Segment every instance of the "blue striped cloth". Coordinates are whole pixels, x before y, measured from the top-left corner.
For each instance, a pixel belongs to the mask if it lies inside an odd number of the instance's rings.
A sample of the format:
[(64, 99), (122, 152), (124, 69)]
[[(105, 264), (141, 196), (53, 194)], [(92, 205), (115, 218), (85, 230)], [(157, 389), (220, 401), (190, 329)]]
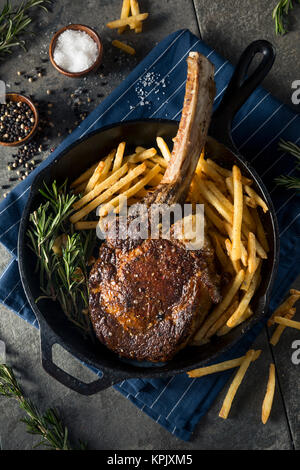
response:
[[(167, 118), (179, 121), (183, 102), (186, 76), (186, 59), (189, 51), (196, 50), (208, 57), (215, 64), (215, 76), (217, 91), (214, 107), (218, 106), (233, 71), (232, 65), (199, 39), (186, 30), (181, 30), (170, 35), (157, 45), (116, 90), (98, 106), (62, 144), (25, 180), (16, 187), (0, 205), (0, 241), (14, 256), (0, 278), (0, 301), (37, 328), (37, 322), (29, 306), (23, 291), (19, 275), (16, 248), (19, 224), (32, 181), (38, 171), (54, 159), (70, 144), (91, 131), (116, 122), (142, 118)], [(296, 143), (300, 141), (300, 116), (280, 103), (262, 88), (258, 88), (238, 113), (233, 124), (233, 135), (236, 145), (249, 160), (263, 178), (272, 196), (279, 221), (281, 244), (281, 253), (279, 270), (272, 296), (271, 310), (278, 304), (299, 272), (300, 260), (300, 248), (299, 244), (300, 226), (299, 195), (291, 191), (283, 190), (274, 183), (274, 178), (283, 173), (292, 176), (295, 166), (294, 158), (277, 150), (279, 137)], [(165, 379), (154, 379), (148, 380), (130, 379), (114, 387), (157, 422), (181, 439), (188, 440), (200, 418), (205, 414), (220, 391), (231, 375), (231, 371), (197, 379), (190, 379), (185, 374)], [(259, 324), (228, 353), (218, 359), (225, 360), (245, 353), (263, 326), (263, 322)]]

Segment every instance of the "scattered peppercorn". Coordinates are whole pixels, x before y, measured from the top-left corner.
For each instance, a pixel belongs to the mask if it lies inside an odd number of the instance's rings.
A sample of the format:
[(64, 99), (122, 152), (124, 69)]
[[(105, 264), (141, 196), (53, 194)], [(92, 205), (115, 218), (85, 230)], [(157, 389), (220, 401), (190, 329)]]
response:
[(35, 121), (33, 112), (29, 106), (25, 102), (21, 102), (7, 101), (6, 103), (0, 104), (0, 117), (1, 121), (0, 134), (0, 141), (10, 143), (23, 140), (31, 131), (33, 127)]

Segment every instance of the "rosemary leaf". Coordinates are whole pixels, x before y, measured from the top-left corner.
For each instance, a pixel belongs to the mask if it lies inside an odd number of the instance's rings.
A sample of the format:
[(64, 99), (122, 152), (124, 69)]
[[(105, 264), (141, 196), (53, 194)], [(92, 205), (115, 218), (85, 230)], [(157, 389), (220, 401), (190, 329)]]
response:
[(0, 11), (0, 58), (3, 59), (4, 54), (11, 54), (14, 48), (19, 47), (25, 48), (25, 42), (22, 36), (28, 32), (28, 27), (32, 23), (32, 19), (29, 15), (27, 11), (37, 6), (47, 12), (48, 10), (46, 6), (51, 4), (51, 0), (22, 0), (18, 7), (13, 7), (10, 0), (6, 0), (4, 7)]
[(74, 227), (69, 221), (69, 217), (73, 210), (73, 204), (79, 197), (68, 192), (67, 180), (60, 186), (54, 181), (50, 187), (46, 183), (40, 191), (44, 201), (30, 216), (31, 227), (28, 231), (28, 239), (30, 247), (37, 257), (37, 264), (36, 269), (40, 277), (40, 288), (43, 294), (36, 301), (47, 298), (59, 302), (64, 313), (71, 322), (82, 330), (83, 334), (93, 336), (89, 316), (83, 312), (88, 306), (88, 281), (87, 262), (93, 249), (95, 241), (95, 235), (94, 231), (84, 232), (74, 232)]
[(280, 0), (275, 7), (272, 14), (274, 22), (275, 22), (275, 30), (276, 34), (283, 35), (287, 33), (286, 22), (287, 24), (287, 18), (289, 11), (293, 9), (293, 1), (300, 3), (300, 0)]
[(275, 179), (275, 180), (278, 185), (286, 187), (288, 189), (295, 189), (298, 191), (300, 191), (300, 177), (285, 176), (281, 176)]
[[(276, 184), (284, 187), (288, 189), (295, 189), (300, 192), (300, 176), (288, 176), (282, 175), (274, 179)], [(292, 155), (296, 158), (297, 162), (295, 169), (299, 171), (300, 169), (300, 147), (294, 143), (289, 141), (285, 141), (281, 139), (278, 146), (280, 149)]]
[[(68, 437), (68, 429), (62, 422), (57, 410), (51, 408), (47, 409), (45, 413), (41, 414), (32, 402), (25, 397), (16, 379), (12, 368), (4, 364), (0, 364), (0, 395), (16, 399), (18, 402), (20, 407), (28, 415), (20, 420), (26, 424), (27, 430), (28, 433), (41, 436), (41, 439), (35, 447), (40, 445), (44, 445), (55, 450), (72, 450), (72, 447)], [(79, 446), (75, 450), (84, 450), (88, 447), (79, 440)]]

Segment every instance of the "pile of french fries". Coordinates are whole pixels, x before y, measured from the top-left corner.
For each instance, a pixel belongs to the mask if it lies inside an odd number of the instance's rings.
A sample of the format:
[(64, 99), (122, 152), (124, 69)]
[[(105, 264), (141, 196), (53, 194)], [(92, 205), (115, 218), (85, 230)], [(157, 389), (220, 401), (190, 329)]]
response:
[(121, 12), (120, 19), (113, 21), (109, 22), (106, 26), (111, 29), (118, 29), (118, 33), (122, 34), (128, 25), (131, 30), (133, 30), (137, 33), (142, 33), (142, 27), (143, 21), (147, 19), (149, 15), (148, 13), (140, 13), (140, 9), (139, 5), (138, 0), (123, 0)]
[(120, 212), (123, 203), (126, 197), (128, 206), (130, 206), (140, 200), (160, 182), (163, 176), (167, 163), (165, 159), (157, 154), (157, 150), (153, 148), (146, 149), (138, 146), (133, 154), (125, 155), (126, 142), (121, 142), (116, 149), (114, 149), (106, 156), (87, 170), (74, 181), (71, 186), (75, 193), (82, 194), (80, 198), (74, 205), (75, 211), (70, 218), (71, 223), (75, 224), (75, 230), (94, 229), (100, 220), (88, 221), (84, 220), (90, 213), (94, 213), (97, 208), (101, 205), (100, 214), (100, 218), (106, 216), (112, 210), (116, 213)]
[(296, 312), (296, 308), (294, 308), (295, 303), (300, 300), (300, 291), (295, 289), (290, 289), (290, 294), (288, 298), (274, 311), (272, 315), (268, 321), (268, 326), (270, 327), (276, 324), (278, 325), (274, 331), (272, 336), (269, 342), (274, 346), (277, 344), (282, 334), (287, 327), (291, 327), (300, 330), (300, 322), (292, 320)]
[[(221, 270), (231, 275), (231, 283), (224, 289), (222, 302), (215, 307), (207, 317), (192, 341), (193, 346), (206, 343), (215, 334), (221, 336), (250, 317), (253, 313), (251, 301), (259, 284), (262, 261), (267, 258), (269, 249), (268, 243), (258, 211), (268, 212), (268, 207), (251, 186), (252, 182), (249, 178), (242, 176), (240, 170), (235, 164), (231, 171), (224, 168), (205, 156), (202, 151), (188, 195), (188, 201), (194, 203), (203, 203), (208, 230)], [(81, 197), (74, 205), (75, 212), (71, 215), (70, 220), (77, 230), (94, 229), (99, 220), (84, 220), (100, 206), (100, 220), (110, 212), (119, 213), (126, 198), (128, 207), (141, 200), (160, 183), (171, 156), (168, 146), (162, 137), (156, 137), (157, 148), (136, 147), (134, 153), (126, 155), (126, 143), (122, 142), (106, 156), (86, 171), (70, 185), (75, 193), (80, 193)]]
[(268, 208), (266, 204), (251, 186), (253, 181), (241, 175), (240, 169), (235, 165), (229, 170), (222, 167), (202, 153), (199, 160), (194, 178), (191, 186), (190, 197), (193, 202), (204, 203), (204, 208), (209, 235), (215, 250), (216, 256), (223, 271), (231, 274), (232, 280), (223, 293), (223, 300), (212, 311), (207, 317), (194, 337), (192, 345), (206, 344), (213, 335), (221, 336), (246, 320), (252, 315), (251, 301), (260, 282), (260, 273), (263, 260), (268, 256), (269, 246), (261, 219), (260, 211), (267, 212)]
[[(113, 21), (109, 22), (106, 26), (111, 29), (117, 29), (119, 34), (123, 34), (128, 25), (130, 29), (135, 31), (135, 33), (142, 33), (143, 21), (150, 15), (147, 13), (140, 13), (140, 9), (139, 5), (138, 0), (123, 0), (121, 12), (120, 19)], [(113, 40), (112, 45), (118, 48), (131, 55), (135, 55), (135, 49), (127, 44), (121, 41), (117, 40)]]
[[(236, 374), (229, 388), (222, 405), (219, 415), (222, 419), (227, 419), (233, 400), (250, 364), (258, 359), (261, 354), (261, 350), (249, 350), (244, 356), (205, 367), (199, 368), (188, 372), (188, 376), (192, 378), (201, 377), (208, 375), (213, 374), (238, 367)], [(288, 297), (273, 313), (268, 322), (268, 326), (271, 327), (275, 324), (278, 325), (273, 334), (269, 343), (276, 347), (280, 338), (286, 327), (290, 327), (300, 331), (300, 322), (292, 320), (296, 311), (295, 304), (300, 298), (300, 291), (292, 288)], [(272, 362), (269, 367), (269, 374), (266, 393), (263, 401), (261, 418), (263, 425), (267, 422), (271, 412), (275, 389), (275, 366)]]

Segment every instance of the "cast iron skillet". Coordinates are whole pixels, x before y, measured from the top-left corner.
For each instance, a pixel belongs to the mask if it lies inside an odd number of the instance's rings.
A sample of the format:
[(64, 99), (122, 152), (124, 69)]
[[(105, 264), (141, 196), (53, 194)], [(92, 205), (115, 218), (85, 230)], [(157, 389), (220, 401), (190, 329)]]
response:
[[(268, 259), (263, 265), (261, 284), (253, 302), (255, 315), (244, 324), (232, 330), (228, 335), (214, 339), (208, 344), (199, 348), (187, 347), (176, 355), (172, 360), (162, 365), (156, 365), (123, 360), (100, 343), (83, 339), (80, 332), (76, 330), (61, 311), (59, 305), (49, 300), (43, 300), (36, 304), (35, 300), (40, 294), (38, 275), (34, 272), (35, 260), (27, 244), (26, 235), (30, 213), (37, 208), (41, 201), (38, 189), (42, 186), (42, 182), (51, 183), (54, 179), (62, 183), (67, 176), (71, 181), (121, 141), (126, 140), (128, 148), (138, 146), (152, 146), (157, 136), (163, 136), (171, 146), (171, 140), (176, 134), (179, 123), (165, 120), (151, 120), (123, 122), (96, 131), (81, 139), (62, 152), (56, 160), (51, 163), (37, 175), (32, 185), (28, 201), (24, 211), (19, 232), (18, 249), (20, 273), (24, 289), (30, 304), (38, 320), (40, 329), (42, 365), (49, 374), (68, 387), (82, 394), (88, 395), (93, 394), (125, 379), (137, 377), (142, 378), (171, 376), (204, 365), (229, 349), (256, 323), (266, 314), (268, 305), (270, 291), (276, 271), (278, 257), (279, 241), (276, 217), (272, 202), (262, 181), (244, 158), (237, 151), (231, 139), (231, 125), (234, 115), (270, 70), (275, 58), (275, 51), (270, 43), (261, 40), (250, 44), (242, 55), (222, 101), (213, 117), (207, 147), (208, 154), (226, 167), (231, 168), (233, 163), (239, 165), (243, 174), (254, 180), (254, 187), (267, 203), (270, 211), (262, 218), (270, 244), (270, 251)], [(102, 377), (90, 383), (84, 383), (61, 369), (52, 361), (52, 348), (54, 344), (59, 344), (81, 361), (95, 367), (103, 372)], [(245, 76), (256, 53), (261, 53), (260, 63), (249, 77)]]

